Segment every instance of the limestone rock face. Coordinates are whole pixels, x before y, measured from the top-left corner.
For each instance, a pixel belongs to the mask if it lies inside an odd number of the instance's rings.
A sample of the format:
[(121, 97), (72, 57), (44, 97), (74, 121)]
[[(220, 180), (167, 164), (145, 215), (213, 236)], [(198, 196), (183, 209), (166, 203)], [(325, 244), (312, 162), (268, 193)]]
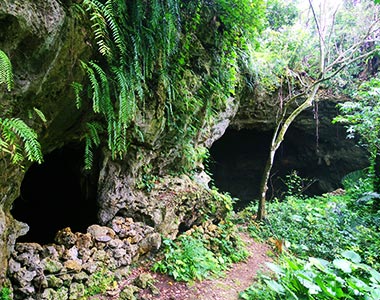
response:
[[(127, 165), (123, 165), (119, 162), (108, 160), (102, 169), (99, 181), (99, 194), (98, 198), (99, 212), (99, 221), (103, 224), (108, 224), (116, 216), (130, 217), (149, 225), (165, 236), (174, 238), (177, 234), (180, 226), (185, 228), (189, 228), (194, 224), (201, 221), (202, 215), (209, 212), (207, 208), (211, 202), (215, 201), (209, 191), (208, 187), (203, 184), (197, 182), (184, 175), (180, 177), (166, 175), (162, 177), (151, 178), (149, 182), (135, 182), (139, 178), (131, 171), (126, 171)], [(222, 219), (225, 212), (222, 209), (215, 214), (216, 218)], [(146, 190), (149, 186), (149, 192)]]

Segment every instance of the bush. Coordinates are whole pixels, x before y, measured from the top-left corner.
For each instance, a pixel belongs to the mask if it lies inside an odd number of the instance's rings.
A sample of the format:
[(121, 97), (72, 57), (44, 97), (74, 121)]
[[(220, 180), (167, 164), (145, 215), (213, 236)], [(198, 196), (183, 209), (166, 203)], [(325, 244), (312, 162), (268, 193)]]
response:
[(245, 259), (248, 255), (243, 243), (237, 235), (236, 227), (230, 222), (226, 222), (217, 226), (208, 221), (201, 227), (195, 227), (179, 237), (177, 240), (164, 239), (163, 259), (156, 262), (153, 266), (153, 270), (168, 274), (178, 281), (187, 281), (200, 280), (221, 275), (228, 267), (231, 263), (240, 261)]
[[(286, 242), (290, 251), (301, 258), (306, 258), (310, 256), (319, 257), (326, 259), (332, 259), (343, 250), (351, 249), (359, 253), (367, 263), (375, 268), (380, 267), (380, 254), (378, 250), (380, 247), (380, 234), (376, 223), (378, 219), (375, 215), (361, 212), (357, 204), (354, 208), (348, 195), (327, 195), (318, 197), (303, 199), (299, 199), (295, 197), (288, 197), (282, 202), (274, 202), (269, 206), (268, 213), (268, 221), (264, 223), (259, 223), (253, 222), (247, 227), (251, 235), (264, 241), (273, 238)], [(255, 207), (250, 207), (249, 211), (255, 211)]]

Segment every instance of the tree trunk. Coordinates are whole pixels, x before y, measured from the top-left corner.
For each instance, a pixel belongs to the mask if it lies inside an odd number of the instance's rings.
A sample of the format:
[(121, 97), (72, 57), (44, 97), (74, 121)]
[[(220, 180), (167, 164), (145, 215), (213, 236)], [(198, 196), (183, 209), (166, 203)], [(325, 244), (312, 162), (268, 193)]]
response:
[(298, 98), (298, 96), (293, 97), (286, 105), (278, 122), (276, 126), (276, 130), (274, 132), (271, 144), (269, 156), (267, 161), (265, 167), (260, 186), (260, 196), (257, 213), (256, 220), (259, 221), (266, 219), (266, 195), (268, 188), (268, 183), (273, 165), (274, 159), (276, 152), (280, 146), (288, 129), (294, 120), (299, 114), (312, 105), (313, 102), (319, 89), (320, 84), (318, 83), (312, 87), (312, 91), (307, 97), (305, 101), (299, 106), (283, 121), (285, 117), (286, 112), (286, 108)]

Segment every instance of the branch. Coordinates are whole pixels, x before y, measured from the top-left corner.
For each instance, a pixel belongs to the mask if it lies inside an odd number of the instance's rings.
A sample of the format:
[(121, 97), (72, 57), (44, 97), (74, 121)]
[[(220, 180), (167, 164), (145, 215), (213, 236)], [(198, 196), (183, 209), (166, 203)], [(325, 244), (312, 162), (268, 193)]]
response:
[(322, 79), (324, 80), (321, 81), (325, 81), (330, 79), (335, 76), (346, 67), (355, 62), (356, 61), (363, 59), (370, 56), (372, 54), (380, 50), (376, 49), (374, 49), (370, 51), (355, 58), (353, 58), (343, 65), (341, 66), (334, 72), (330, 75)]
[(341, 53), (339, 55), (333, 62), (326, 67), (327, 71), (333, 69), (334, 65), (342, 63), (346, 58), (352, 56), (352, 54), (356, 52), (365, 42), (372, 42), (379, 41), (379, 38), (367, 39), (370, 35), (380, 29), (380, 25), (378, 28), (375, 28), (375, 25), (379, 25), (379, 21), (377, 18), (371, 25), (366, 33), (359, 41), (348, 48), (348, 49)]

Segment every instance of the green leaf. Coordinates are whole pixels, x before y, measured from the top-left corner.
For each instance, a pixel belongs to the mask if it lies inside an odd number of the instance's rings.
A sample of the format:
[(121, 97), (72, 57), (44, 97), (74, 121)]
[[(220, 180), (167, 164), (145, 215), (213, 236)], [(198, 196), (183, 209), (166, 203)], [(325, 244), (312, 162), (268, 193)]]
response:
[(350, 261), (343, 259), (335, 259), (333, 262), (334, 266), (339, 269), (346, 273), (350, 273), (352, 272), (352, 268), (351, 267), (352, 263)]
[(285, 292), (285, 291), (284, 287), (280, 284), (273, 280), (264, 280), (265, 282), (268, 286), (268, 287), (274, 291), (279, 294), (284, 294)]
[(309, 257), (309, 263), (313, 266), (314, 266), (321, 271), (325, 271), (329, 263), (329, 262), (323, 259), (311, 257)]
[[(309, 276), (309, 275), (308, 273), (304, 272), (302, 272), (296, 275), (296, 276), (299, 281), (304, 287), (308, 289), (309, 294), (317, 294), (322, 291), (320, 287), (316, 284), (313, 282), (313, 278)], [(310, 274), (311, 275), (313, 275), (314, 274)]]
[(268, 262), (265, 264), (274, 272), (279, 275), (284, 275), (284, 270), (279, 266), (275, 264)]
[[(372, 277), (371, 276), (371, 281), (375, 282), (379, 284), (380, 282), (380, 273), (375, 270), (371, 268), (369, 269), (369, 273), (370, 273)], [(379, 298), (380, 300), (380, 297)]]
[(361, 258), (360, 255), (355, 252), (351, 250), (343, 251), (341, 255), (345, 258), (350, 260), (355, 263), (359, 263), (361, 262)]

